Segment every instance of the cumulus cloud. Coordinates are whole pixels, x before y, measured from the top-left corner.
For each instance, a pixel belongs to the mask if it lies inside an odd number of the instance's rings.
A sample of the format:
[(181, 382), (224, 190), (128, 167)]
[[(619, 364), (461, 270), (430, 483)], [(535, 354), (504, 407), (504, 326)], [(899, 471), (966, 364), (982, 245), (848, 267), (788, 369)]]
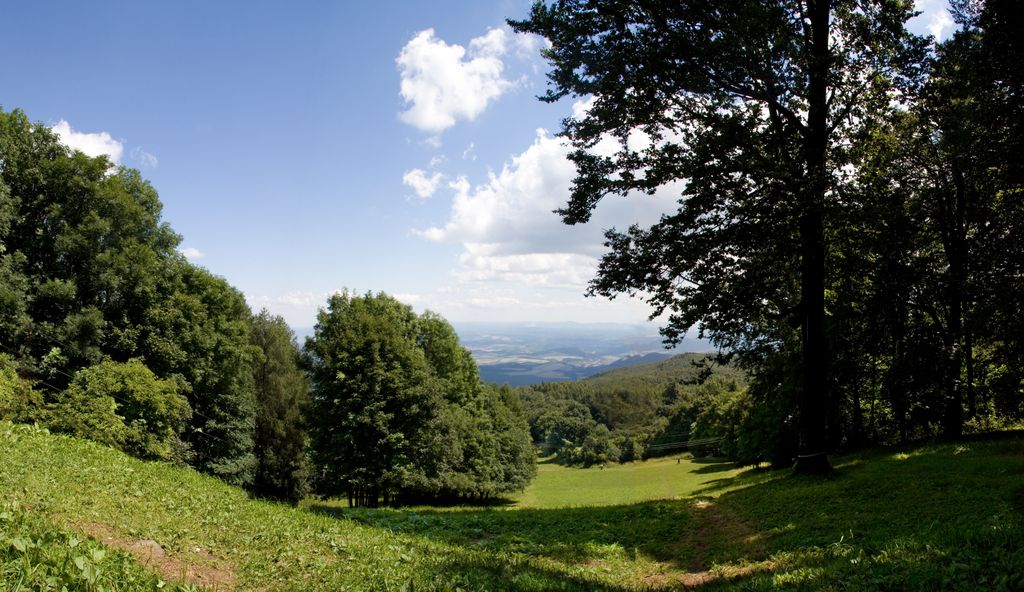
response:
[(87, 133), (74, 130), (66, 120), (61, 119), (58, 123), (51, 128), (59, 137), (61, 142), (71, 148), (93, 157), (106, 155), (113, 164), (119, 164), (123, 151), (123, 144), (112, 138), (110, 134), (106, 132)]
[(179, 249), (179, 253), (189, 260), (196, 260), (205, 256), (199, 249), (192, 247), (184, 247), (186, 248)]
[(417, 234), (430, 241), (461, 244), (463, 249), (454, 274), (460, 283), (483, 283), (506, 282), (521, 286), (570, 289), (580, 293), (593, 275), (599, 258), (603, 251), (603, 230), (611, 226), (622, 227), (632, 223), (651, 224), (662, 214), (674, 208), (680, 187), (667, 187), (654, 196), (635, 196), (628, 198), (609, 198), (597, 208), (591, 223), (567, 227), (553, 210), (566, 205), (576, 168), (568, 158), (569, 148), (559, 139), (539, 129), (533, 144), (481, 185), (473, 186), (466, 177), (459, 177), (449, 183), (454, 195), (449, 219), (445, 225), (417, 230)]
[(423, 199), (431, 197), (437, 189), (443, 176), (441, 172), (436, 172), (432, 175), (428, 175), (423, 169), (412, 169), (404, 174), (402, 179), (403, 183), (413, 189), (417, 196)]
[(468, 48), (455, 44), (450, 45), (436, 37), (433, 29), (427, 29), (417, 34), (404, 46), (396, 60), (401, 76), (400, 94), (409, 108), (399, 115), (403, 121), (425, 132), (437, 134), (453, 126), (458, 119), (473, 120), (494, 100), (515, 85), (503, 77), (504, 63), (501, 58), (508, 50), (512, 33), (500, 28), (490, 29), (485, 35), (471, 40)]

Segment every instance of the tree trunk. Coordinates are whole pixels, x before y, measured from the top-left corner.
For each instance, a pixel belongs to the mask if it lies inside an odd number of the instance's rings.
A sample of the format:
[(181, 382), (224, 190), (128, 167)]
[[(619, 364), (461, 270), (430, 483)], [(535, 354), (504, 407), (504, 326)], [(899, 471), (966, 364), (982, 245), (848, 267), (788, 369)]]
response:
[(946, 438), (957, 438), (962, 435), (963, 425), (963, 381), (962, 377), (965, 364), (964, 323), (964, 308), (967, 272), (967, 262), (966, 211), (967, 191), (966, 182), (959, 166), (954, 162), (953, 169), (954, 201), (945, 221), (944, 237), (946, 256), (948, 264), (948, 301), (949, 319), (947, 323), (949, 335), (949, 364), (947, 380), (947, 397), (945, 410), (943, 431)]
[(830, 58), (828, 44), (830, 8), (830, 0), (808, 0), (812, 42), (809, 69), (808, 137), (806, 141), (806, 156), (808, 179), (800, 225), (801, 255), (801, 304), (803, 316), (802, 338), (803, 360), (803, 388), (800, 412), (801, 435), (799, 453), (793, 472), (803, 474), (829, 474), (832, 469), (827, 457), (827, 424), (829, 404), (829, 357), (825, 326), (824, 294), (825, 282), (824, 202), (828, 184), (826, 162), (828, 137), (827, 122), (827, 80)]

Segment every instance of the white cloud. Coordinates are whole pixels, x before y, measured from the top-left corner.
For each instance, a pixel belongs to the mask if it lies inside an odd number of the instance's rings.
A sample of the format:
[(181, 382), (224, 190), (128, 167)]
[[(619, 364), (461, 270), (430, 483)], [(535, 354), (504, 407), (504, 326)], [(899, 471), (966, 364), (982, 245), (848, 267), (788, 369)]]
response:
[(929, 22), (928, 29), (930, 34), (937, 39), (941, 40), (947, 37), (949, 33), (953, 31), (954, 22), (950, 15), (946, 10), (933, 14)]
[[(603, 229), (614, 226), (621, 228), (632, 223), (651, 224), (664, 212), (674, 209), (680, 187), (666, 187), (654, 196), (639, 195), (628, 198), (609, 198), (596, 209), (591, 223), (567, 227), (553, 210), (565, 206), (576, 171), (568, 157), (569, 149), (560, 140), (539, 129), (533, 144), (480, 186), (473, 186), (466, 177), (459, 177), (448, 183), (454, 194), (450, 217), (445, 225), (414, 231), (430, 241), (461, 244), (463, 249), (453, 276), (461, 283), (505, 283), (523, 286), (566, 289), (581, 293), (594, 274), (598, 259), (603, 252)], [(598, 145), (599, 150), (611, 149)]]
[(432, 168), (436, 166), (445, 162), (447, 158), (443, 155), (439, 155), (431, 158), (429, 165)]
[(59, 137), (61, 142), (73, 149), (78, 150), (89, 156), (95, 157), (105, 154), (113, 164), (119, 164), (123, 151), (123, 144), (112, 138), (110, 134), (106, 132), (88, 133), (75, 131), (66, 120), (61, 119), (58, 123), (51, 128)]
[(436, 191), (443, 176), (441, 172), (436, 172), (432, 175), (428, 176), (425, 170), (419, 169), (412, 169), (404, 174), (402, 180), (404, 184), (412, 188), (418, 197), (425, 199), (431, 197)]
[(159, 162), (156, 156), (138, 147), (136, 147), (131, 150), (131, 155), (143, 168), (155, 168), (158, 166)]
[(205, 256), (201, 251), (196, 248), (192, 247), (187, 247), (185, 248), (179, 249), (179, 253), (183, 255), (186, 259), (191, 260), (196, 260)]
[(474, 153), (475, 147), (475, 143), (471, 142), (466, 149), (462, 152), (462, 159), (466, 160), (467, 159), (475, 161), (477, 157)]
[(915, 10), (920, 11), (920, 15), (910, 20), (908, 26), (911, 31), (926, 32), (934, 37), (937, 41), (941, 41), (949, 37), (954, 28), (955, 24), (948, 10), (949, 6), (948, 0), (915, 0)]
[(404, 46), (396, 60), (401, 76), (400, 94), (409, 108), (399, 115), (403, 121), (425, 132), (437, 134), (454, 125), (458, 119), (473, 120), (494, 100), (512, 87), (513, 83), (503, 77), (504, 64), (501, 58), (507, 52), (511, 35), (503, 28), (490, 29), (485, 35), (470, 40), (468, 49), (456, 44), (450, 45), (435, 36), (433, 29), (424, 30), (417, 34)]
[(397, 300), (407, 305), (414, 306), (418, 304), (422, 301), (422, 297), (418, 294), (410, 293), (396, 293), (390, 295)]

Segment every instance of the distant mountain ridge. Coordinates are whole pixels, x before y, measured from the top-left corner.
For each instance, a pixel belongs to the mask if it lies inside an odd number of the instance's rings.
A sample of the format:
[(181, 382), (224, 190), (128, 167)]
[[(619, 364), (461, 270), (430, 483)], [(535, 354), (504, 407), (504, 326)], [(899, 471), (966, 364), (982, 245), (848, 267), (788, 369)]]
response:
[[(465, 322), (453, 324), (463, 346), (471, 351), (479, 367), (482, 379), (489, 383), (523, 386), (545, 382), (573, 381), (621, 368), (664, 361), (685, 352), (701, 353), (713, 351), (714, 347), (706, 340), (686, 338), (674, 349), (665, 349), (662, 337), (654, 324), (578, 323), (529, 323)], [(312, 327), (294, 327), (300, 347), (313, 332)]]

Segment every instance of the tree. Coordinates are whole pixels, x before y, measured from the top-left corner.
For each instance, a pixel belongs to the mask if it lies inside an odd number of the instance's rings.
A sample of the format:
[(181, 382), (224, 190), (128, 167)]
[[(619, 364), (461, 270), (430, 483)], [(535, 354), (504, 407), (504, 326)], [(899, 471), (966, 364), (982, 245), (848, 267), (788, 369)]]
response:
[(106, 157), (92, 158), (62, 145), (56, 135), (44, 125), (30, 122), (23, 112), (0, 112), (0, 329), (0, 346), (17, 359), (19, 369), (27, 378), (45, 380), (48, 387), (65, 388), (77, 371), (111, 360), (124, 363), (137, 357), (159, 378), (177, 381), (195, 413), (183, 437), (192, 446), (194, 466), (236, 484), (250, 483), (256, 462), (252, 454), (255, 407), (251, 365), (255, 354), (249, 338), (250, 311), (241, 294), (219, 278), (188, 263), (176, 250), (181, 238), (161, 219), (162, 206), (154, 188), (135, 170), (113, 166)]
[[(862, 121), (893, 103), (896, 86), (906, 87), (915, 79), (924, 44), (906, 33), (902, 23), (913, 14), (911, 1), (804, 0), (701, 2), (601, 0), (561, 0), (550, 4), (536, 3), (528, 20), (509, 22), (517, 31), (541, 34), (552, 43), (545, 53), (552, 66), (550, 91), (542, 98), (550, 103), (570, 95), (591, 98), (583, 115), (565, 121), (562, 133), (572, 144), (577, 173), (569, 203), (560, 212), (567, 223), (585, 223), (604, 196), (654, 192), (684, 182), (679, 210), (650, 228), (606, 233), (608, 249), (589, 291), (610, 297), (619, 293), (644, 294), (657, 316), (670, 313), (664, 333), (671, 343), (696, 324), (720, 347), (736, 351), (778, 349), (786, 344), (784, 319), (801, 329), (800, 455), (796, 470), (813, 473), (828, 471), (826, 432), (832, 402), (825, 298), (827, 213), (839, 207), (846, 153)], [(608, 137), (617, 141), (614, 154), (598, 153), (598, 142)]]
[(242, 294), (223, 279), (189, 263), (179, 256), (163, 263), (164, 271), (156, 283), (157, 297), (147, 308), (145, 322), (131, 327), (132, 341), (149, 367), (160, 376), (181, 376), (187, 386), (185, 393), (194, 412), (193, 420), (183, 436), (195, 454), (190, 464), (233, 485), (249, 486), (254, 478), (257, 462), (253, 452), (256, 410), (256, 398), (253, 369), (259, 350), (252, 342), (251, 312)]
[(327, 494), (345, 494), (357, 505), (377, 505), (382, 497), (399, 488), (400, 477), (412, 460), (411, 438), (436, 415), (436, 408), (429, 383), (430, 371), (422, 349), (417, 347), (417, 322), (411, 308), (384, 294), (360, 296), (341, 292), (330, 297), (326, 307), (319, 312), (313, 336), (306, 340), (305, 360), (312, 384), (314, 453), (320, 491)]
[(43, 399), (42, 394), (32, 388), (31, 384), (20, 377), (17, 372), (17, 366), (11, 358), (4, 354), (0, 354), (0, 421), (22, 422), (26, 423), (39, 420), (43, 409)]
[(291, 330), (281, 316), (273, 316), (264, 309), (252, 319), (252, 343), (259, 348), (260, 354), (254, 368), (257, 409), (254, 445), (257, 465), (252, 488), (257, 495), (297, 502), (308, 492), (308, 475), (306, 419), (310, 399), (308, 381), (298, 365), (299, 353)]
[(346, 494), (353, 505), (375, 505), (435, 498), (485, 498), (524, 487), (534, 473), (534, 461), (527, 423), (512, 392), (483, 386), (469, 351), (460, 346), (454, 330), (441, 316), (428, 312), (418, 317), (410, 307), (383, 293), (358, 296), (345, 292), (331, 297), (304, 349), (304, 361), (312, 383), (313, 400), (312, 427), (314, 460), (319, 493), (331, 495)]

